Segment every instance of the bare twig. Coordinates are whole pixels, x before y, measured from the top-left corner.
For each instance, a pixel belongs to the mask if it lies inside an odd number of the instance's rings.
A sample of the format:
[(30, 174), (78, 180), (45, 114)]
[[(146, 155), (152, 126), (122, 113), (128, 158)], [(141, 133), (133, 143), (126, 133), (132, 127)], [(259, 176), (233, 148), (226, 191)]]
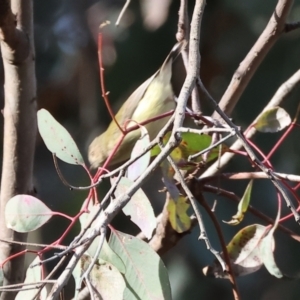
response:
[[(239, 173), (222, 173), (221, 177), (235, 180), (252, 179), (269, 179), (269, 176), (267, 175), (263, 172), (241, 172)], [(280, 178), (290, 181), (296, 182), (300, 182), (300, 176), (298, 175), (288, 174), (284, 173), (274, 172), (275, 175)]]
[(197, 197), (199, 199), (198, 200), (205, 209), (207, 213), (210, 217), (212, 221), (217, 232), (218, 236), (221, 246), (223, 254), (223, 256), (227, 266), (226, 270), (228, 274), (228, 277), (231, 283), (234, 296), (234, 299), (236, 300), (240, 299), (239, 292), (234, 272), (232, 266), (229, 254), (227, 250), (226, 243), (224, 239), (222, 231), (219, 223), (215, 215), (208, 205), (202, 193), (199, 193)]
[(197, 201), (187, 185), (180, 171), (177, 166), (169, 155), (168, 160), (170, 164), (174, 170), (178, 179), (192, 206), (196, 216), (198, 224), (199, 224), (200, 232), (199, 240), (204, 240), (208, 250), (215, 256), (220, 263), (222, 267), (223, 270), (227, 269), (226, 268), (225, 264), (222, 257), (221, 257), (220, 253), (213, 248), (208, 238), (205, 227), (202, 217), (201, 213), (197, 205)]
[(123, 16), (129, 5), (131, 1), (132, 0), (126, 0), (126, 2), (123, 7), (115, 24), (117, 26), (119, 26), (119, 24)]
[[(235, 193), (222, 189), (221, 188), (209, 185), (204, 185), (202, 189), (203, 189), (203, 191), (212, 193), (220, 195), (236, 202), (236, 203), (240, 202), (241, 199)], [(249, 205), (248, 210), (250, 212), (254, 215), (262, 220), (264, 220), (268, 225), (273, 224), (274, 224), (274, 220), (261, 212), (255, 208), (253, 206)], [(287, 234), (292, 238), (298, 241), (300, 241), (300, 236), (288, 228), (279, 223), (278, 228)]]

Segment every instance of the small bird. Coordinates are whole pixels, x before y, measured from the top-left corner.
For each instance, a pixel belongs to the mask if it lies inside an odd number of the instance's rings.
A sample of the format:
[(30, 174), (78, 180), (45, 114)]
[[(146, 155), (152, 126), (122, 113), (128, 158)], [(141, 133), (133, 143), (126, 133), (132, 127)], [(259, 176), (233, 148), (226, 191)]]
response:
[[(115, 117), (122, 128), (127, 121), (127, 128), (170, 111), (174, 109), (176, 105), (173, 91), (171, 83), (172, 71), (172, 63), (181, 52), (185, 43), (181, 41), (174, 46), (158, 71), (135, 90), (125, 102), (117, 113)], [(106, 131), (94, 139), (90, 145), (88, 151), (88, 158), (92, 168), (96, 168), (102, 166), (116, 145), (122, 134), (116, 123), (112, 120)], [(128, 133), (122, 142), (120, 146), (110, 161), (110, 165), (114, 165), (122, 162), (130, 158), (130, 154), (135, 144), (141, 135), (139, 128)], [(168, 121), (170, 117), (168, 116), (145, 125), (151, 140), (155, 138), (158, 133)]]

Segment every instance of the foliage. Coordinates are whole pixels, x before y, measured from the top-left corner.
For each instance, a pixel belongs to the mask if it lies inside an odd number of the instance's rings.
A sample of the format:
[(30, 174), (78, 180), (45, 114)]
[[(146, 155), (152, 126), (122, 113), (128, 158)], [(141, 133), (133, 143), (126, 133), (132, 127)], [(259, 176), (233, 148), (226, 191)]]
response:
[[(205, 241), (208, 249), (215, 257), (214, 263), (204, 269), (205, 276), (230, 279), (235, 298), (239, 299), (236, 277), (257, 272), (263, 265), (271, 275), (277, 278), (297, 279), (296, 275), (286, 275), (276, 263), (275, 230), (280, 230), (298, 242), (300, 237), (282, 223), (293, 218), (299, 223), (299, 216), (294, 203), (300, 200), (296, 193), (300, 186), (290, 187), (290, 181), (300, 182), (297, 175), (278, 173), (270, 159), (298, 127), (297, 116), (292, 120), (288, 112), (276, 103), (265, 108), (243, 133), (238, 121), (233, 123), (227, 116), (231, 114), (225, 110), (225, 115), (209, 117), (195, 111), (192, 96), (192, 111), (184, 104), (185, 119), (195, 124), (176, 127), (174, 121), (172, 129), (165, 127), (155, 140), (151, 142), (147, 128), (147, 122), (154, 122), (165, 116), (136, 125), (142, 134), (131, 152), (130, 160), (112, 170), (107, 169), (111, 158), (93, 174), (90, 170), (70, 133), (44, 108), (37, 112), (38, 127), (41, 138), (53, 156), (56, 170), (61, 181), (81, 197), (82, 206), (73, 217), (51, 209), (52, 205), (46, 205), (43, 200), (28, 194), (20, 194), (11, 198), (5, 207), (6, 226), (17, 232), (26, 233), (42, 228), (53, 216), (60, 216), (71, 222), (57, 241), (41, 246), (41, 250), (28, 250), (37, 256), (27, 270), (25, 283), (33, 286), (28, 292), (24, 284), (16, 299), (33, 297), (40, 292), (41, 299), (48, 297), (44, 285), (47, 280), (45, 267), (46, 263), (45, 255), (51, 248), (60, 253), (54, 256), (62, 259), (71, 255), (70, 264), (59, 277), (67, 281), (67, 272), (71, 272), (75, 280), (75, 297), (87, 290), (97, 299), (172, 299), (171, 285), (167, 269), (160, 255), (176, 245), (183, 237), (191, 233), (196, 225), (200, 228), (200, 239)], [(255, 183), (256, 179), (269, 179), (277, 193), (277, 200), (268, 206), (270, 215), (274, 206), (277, 211), (276, 220), (271, 219), (255, 208), (257, 196), (252, 196), (259, 188)], [(166, 198), (164, 207), (156, 218), (154, 199), (148, 197), (141, 187), (156, 168), (161, 170), (164, 187), (161, 191)], [(236, 201), (236, 213), (220, 227), (218, 211), (210, 206), (206, 196), (209, 191), (215, 198), (220, 195)], [(91, 183), (86, 187), (70, 185), (63, 176), (56, 158), (84, 172)], [(115, 216), (121, 214), (121, 210), (140, 231), (138, 237), (127, 233), (127, 229), (111, 223)], [(277, 141), (265, 155), (261, 142), (253, 139), (250, 133), (257, 131), (262, 134), (273, 133)], [(240, 199), (235, 192), (221, 186), (226, 179), (234, 180), (245, 179), (249, 182)], [(222, 171), (224, 157), (238, 157), (245, 162), (235, 174)], [(202, 208), (211, 219), (221, 244), (221, 250), (215, 250), (210, 243), (211, 234), (203, 217)], [(228, 225), (243, 226), (226, 245), (222, 230)], [(71, 244), (63, 245), (66, 237), (79, 220), (81, 231)], [(213, 101), (198, 76), (195, 87)], [(110, 179), (110, 190), (102, 196), (107, 177)], [(249, 224), (249, 214), (255, 214), (260, 220)], [(290, 213), (282, 212), (283, 199), (290, 209)], [(244, 148), (236, 148), (232, 137), (242, 144)], [(87, 190), (89, 195), (84, 199), (78, 191)], [(175, 111), (174, 116), (178, 120), (184, 113)], [(246, 164), (253, 169), (249, 172), (242, 172)], [(108, 100), (108, 94), (102, 84), (102, 93)], [(2, 267), (15, 257), (10, 257), (2, 263)], [(4, 276), (1, 268), (0, 281)], [(226, 220), (230, 218), (226, 210)], [(16, 255), (25, 255), (26, 251)], [(123, 134), (131, 134), (125, 130)], [(281, 100), (287, 97), (283, 94)]]

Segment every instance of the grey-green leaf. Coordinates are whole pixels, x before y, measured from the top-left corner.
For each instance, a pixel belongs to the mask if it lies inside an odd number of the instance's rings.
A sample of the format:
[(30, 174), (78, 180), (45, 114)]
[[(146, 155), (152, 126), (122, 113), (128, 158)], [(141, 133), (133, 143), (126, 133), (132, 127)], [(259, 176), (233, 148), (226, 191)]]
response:
[(71, 164), (80, 165), (84, 165), (84, 161), (82, 156), (76, 144), (67, 130), (59, 123), (58, 123), (48, 111), (44, 109), (40, 109), (37, 114), (38, 129), (41, 136), (48, 150), (54, 154), (60, 159), (65, 162)]

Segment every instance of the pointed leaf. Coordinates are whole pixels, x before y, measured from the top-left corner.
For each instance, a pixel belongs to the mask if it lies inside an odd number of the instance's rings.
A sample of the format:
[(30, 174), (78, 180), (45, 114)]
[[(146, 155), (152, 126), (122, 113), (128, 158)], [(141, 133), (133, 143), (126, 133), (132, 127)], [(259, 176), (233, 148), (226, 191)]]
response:
[[(150, 239), (152, 235), (153, 231), (156, 227), (156, 220), (153, 209), (149, 200), (144, 192), (140, 188), (133, 196), (127, 205), (122, 209), (125, 215), (130, 216), (131, 220), (137, 225), (148, 239)], [(132, 181), (125, 177), (122, 177), (115, 191), (115, 196), (117, 197), (127, 192), (127, 191), (133, 183)]]
[[(41, 266), (37, 265), (38, 263), (39, 265), (40, 261), (39, 257), (36, 257), (28, 268), (26, 272), (26, 275), (24, 283), (26, 284), (33, 283), (39, 283), (42, 279), (42, 271)], [(21, 290), (17, 295), (15, 299), (16, 300), (33, 299), (34, 297), (37, 293), (39, 289), (34, 287), (38, 284), (34, 284), (30, 286), (33, 288), (28, 290), (28, 285), (21, 288), (25, 290), (23, 291)], [(42, 300), (47, 298), (47, 291), (45, 286), (42, 290), (38, 299)], [(32, 267), (30, 266), (36, 265), (38, 266)]]
[(277, 265), (274, 258), (274, 239), (273, 235), (275, 230), (274, 227), (273, 227), (264, 238), (260, 246), (261, 254), (261, 258), (266, 268), (269, 272), (272, 275), (278, 278), (282, 278), (284, 276), (283, 274), (277, 266)]
[[(150, 151), (147, 151), (144, 155), (137, 160), (128, 167), (127, 178), (128, 178), (133, 181), (134, 181), (145, 171), (149, 164), (150, 160)], [(149, 146), (150, 142), (150, 138), (146, 128), (144, 126), (140, 126), (141, 132), (141, 136), (140, 138), (136, 143), (132, 151), (131, 155), (131, 159), (138, 156), (141, 153)]]
[(280, 205), (278, 211), (278, 212), (273, 226), (266, 236), (263, 239), (260, 246), (261, 258), (266, 268), (269, 272), (272, 275), (278, 278), (282, 278), (284, 276), (278, 267), (275, 261), (273, 251), (274, 253), (274, 238), (273, 236), (276, 229), (280, 218), (281, 210)]
[(44, 109), (40, 109), (37, 114), (37, 119), (39, 132), (48, 150), (54, 154), (60, 159), (65, 162), (71, 164), (80, 165), (84, 165), (84, 161), (80, 152), (76, 144), (69, 133), (62, 125), (58, 123), (48, 111)]
[(254, 125), (254, 126), (258, 131), (263, 132), (277, 132), (283, 129), (289, 125), (290, 125), (291, 121), (291, 119), (289, 115), (283, 108), (279, 107), (275, 107), (270, 109), (269, 109), (264, 112), (262, 114)]
[(28, 195), (17, 195), (9, 200), (5, 208), (5, 218), (7, 227), (12, 229), (18, 232), (29, 232), (37, 229), (44, 224), (52, 217), (53, 213), (43, 202), (36, 198), (32, 196)]
[[(124, 262), (126, 267), (125, 278), (127, 284), (127, 288), (131, 290), (136, 297), (137, 299), (150, 300), (166, 300), (171, 299), (171, 293), (170, 284), (167, 271), (161, 259), (155, 251), (146, 243), (135, 237), (116, 231), (112, 231), (109, 242), (109, 244), (114, 251), (119, 255)], [(127, 296), (129, 294), (125, 292)]]
[(238, 209), (237, 213), (233, 216), (232, 215), (232, 220), (228, 221), (229, 222), (223, 221), (223, 222), (228, 224), (231, 225), (237, 225), (242, 221), (247, 210), (250, 202), (251, 195), (253, 183), (253, 180), (251, 180), (248, 185), (245, 191), (243, 196), (238, 205)]

